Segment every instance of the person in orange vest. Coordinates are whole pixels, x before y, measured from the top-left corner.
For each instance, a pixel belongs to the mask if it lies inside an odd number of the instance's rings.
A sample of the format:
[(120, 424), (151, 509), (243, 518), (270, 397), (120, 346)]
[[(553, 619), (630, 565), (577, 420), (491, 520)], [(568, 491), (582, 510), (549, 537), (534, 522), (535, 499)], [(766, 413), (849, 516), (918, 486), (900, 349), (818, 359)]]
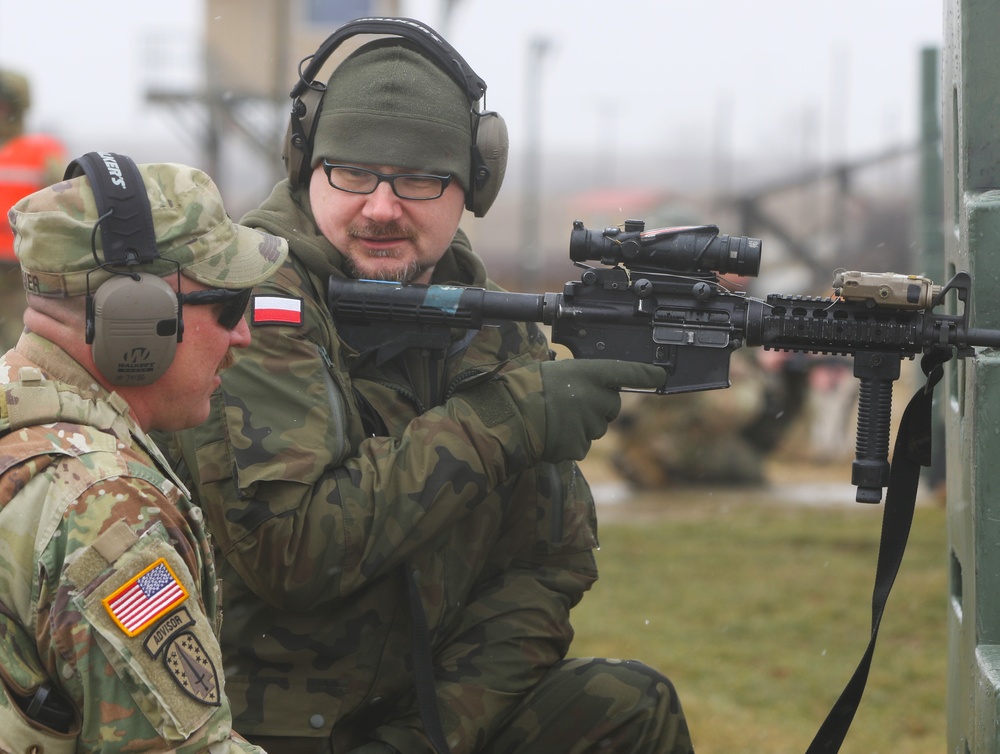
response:
[(25, 116), (30, 106), (30, 89), (28, 80), (24, 75), (8, 69), (0, 69), (0, 353), (14, 346), (23, 328), (22, 318), (26, 304), (19, 265), (14, 252), (14, 240), (7, 216), (10, 209), (20, 199), (60, 180), (66, 163), (66, 150), (61, 141), (48, 134), (25, 134)]

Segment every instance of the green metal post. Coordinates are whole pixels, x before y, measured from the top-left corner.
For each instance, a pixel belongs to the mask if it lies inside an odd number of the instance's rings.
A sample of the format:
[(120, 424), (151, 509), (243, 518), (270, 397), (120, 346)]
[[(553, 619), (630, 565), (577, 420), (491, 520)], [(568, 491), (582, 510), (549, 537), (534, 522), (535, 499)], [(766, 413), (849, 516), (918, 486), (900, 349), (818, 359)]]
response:
[[(943, 234), (944, 219), (941, 135), (940, 54), (937, 47), (928, 47), (921, 51), (920, 186), (920, 197), (917, 234), (919, 240), (918, 257), (918, 272), (940, 284), (946, 281)], [(937, 493), (944, 485), (946, 464), (945, 451), (945, 433), (943, 417), (940, 409), (942, 398), (936, 395), (933, 419), (932, 465), (924, 475), (924, 483)]]
[(920, 247), (919, 261), (921, 273), (938, 282), (943, 282), (945, 271), (943, 258), (944, 250), (943, 230), (944, 217), (941, 139), (941, 120), (940, 53), (938, 47), (929, 47), (922, 50), (920, 55), (921, 87), (920, 162), (921, 188), (919, 229)]
[[(947, 439), (947, 512), (950, 570), (948, 688), (948, 754), (995, 754), (1000, 751), (1000, 494), (1000, 466), (997, 449), (1000, 432), (1000, 352), (989, 351), (972, 360), (950, 363), (946, 378), (946, 400), (942, 401)], [(944, 234), (946, 277), (958, 269), (968, 270), (973, 278), (971, 319), (976, 327), (1000, 328), (1000, 70), (996, 41), (1000, 35), (1000, 4), (994, 0), (945, 0), (942, 70), (942, 143), (944, 178)]]

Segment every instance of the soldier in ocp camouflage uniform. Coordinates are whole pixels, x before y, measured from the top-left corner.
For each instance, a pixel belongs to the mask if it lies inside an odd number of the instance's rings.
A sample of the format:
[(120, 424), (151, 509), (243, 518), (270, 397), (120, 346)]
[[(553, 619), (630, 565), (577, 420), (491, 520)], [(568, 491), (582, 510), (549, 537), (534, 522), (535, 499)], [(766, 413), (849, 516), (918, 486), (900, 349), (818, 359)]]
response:
[(286, 753), (565, 752), (691, 752), (690, 738), (676, 693), (667, 677), (637, 661), (565, 658), (573, 635), (568, 613), (598, 577), (592, 551), (597, 546), (593, 500), (576, 464), (621, 408), (616, 386), (656, 387), (665, 376), (652, 366), (598, 361), (551, 361), (546, 341), (535, 326), (514, 323), (434, 337), (398, 328), (337, 327), (323, 300), (329, 275), (491, 287), (484, 267), (458, 225), (470, 179), (470, 104), (464, 92), (414, 45), (392, 37), (363, 46), (334, 70), (324, 99), (309, 171), (301, 185), (284, 180), (244, 223), (290, 239), (290, 258), (273, 281), (257, 288), (251, 306), (252, 343), (225, 375), (208, 422), (173, 439), (173, 448), (191, 474), (222, 558), (226, 618), (222, 641), (237, 728), (270, 751)]
[(216, 575), (203, 518), (147, 433), (151, 429), (174, 430), (204, 419), (218, 370), (232, 347), (244, 347), (250, 339), (241, 313), (247, 297), (234, 295), (264, 280), (287, 256), (285, 241), (234, 224), (226, 215), (215, 186), (204, 173), (178, 164), (140, 165), (159, 254), (177, 264), (158, 262), (140, 267), (143, 273), (164, 277), (167, 294), (182, 292), (185, 333), (161, 375), (149, 384), (114, 386), (97, 366), (85, 338), (85, 294), (113, 276), (96, 264), (104, 241), (90, 245), (98, 214), (88, 177), (56, 183), (19, 201), (10, 213), (28, 296), (25, 332), (0, 363), (0, 751), (21, 754), (65, 754), (69, 752), (261, 752), (233, 733), (218, 641)]

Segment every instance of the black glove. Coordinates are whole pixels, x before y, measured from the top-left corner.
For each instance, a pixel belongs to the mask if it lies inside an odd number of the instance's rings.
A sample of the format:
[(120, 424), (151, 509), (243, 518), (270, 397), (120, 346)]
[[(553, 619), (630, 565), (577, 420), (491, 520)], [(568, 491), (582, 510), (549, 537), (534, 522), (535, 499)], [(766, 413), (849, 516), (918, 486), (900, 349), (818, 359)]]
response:
[(509, 371), (503, 378), (525, 422), (543, 443), (537, 460), (555, 462), (584, 459), (593, 440), (605, 435), (609, 422), (618, 415), (621, 407), (619, 388), (655, 389), (665, 384), (666, 374), (662, 368), (651, 365), (625, 361), (569, 359), (545, 362)]

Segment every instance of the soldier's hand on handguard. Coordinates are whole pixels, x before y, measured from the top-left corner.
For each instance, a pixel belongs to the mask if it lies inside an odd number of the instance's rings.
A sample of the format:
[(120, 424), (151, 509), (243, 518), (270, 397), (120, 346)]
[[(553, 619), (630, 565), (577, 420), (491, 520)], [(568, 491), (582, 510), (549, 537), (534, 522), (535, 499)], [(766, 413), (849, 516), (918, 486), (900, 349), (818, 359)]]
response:
[(654, 389), (663, 385), (666, 379), (665, 371), (660, 367), (628, 361), (568, 359), (541, 363), (513, 370), (503, 375), (503, 380), (535, 441), (538, 460), (553, 462), (584, 459), (592, 442), (605, 434), (609, 424), (618, 414), (621, 408), (620, 388)]

